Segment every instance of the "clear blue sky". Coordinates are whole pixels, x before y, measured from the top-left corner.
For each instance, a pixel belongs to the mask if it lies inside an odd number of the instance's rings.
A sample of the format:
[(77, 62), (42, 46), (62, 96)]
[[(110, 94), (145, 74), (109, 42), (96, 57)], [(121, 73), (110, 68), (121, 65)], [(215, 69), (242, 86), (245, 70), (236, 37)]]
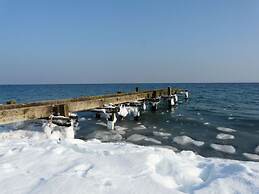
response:
[(259, 82), (259, 0), (158, 0), (154, 1), (150, 0), (94, 0), (90, 1), (84, 0), (73, 0), (69, 1), (63, 0), (0, 0), (0, 84), (33, 83), (73, 83), (148, 82)]

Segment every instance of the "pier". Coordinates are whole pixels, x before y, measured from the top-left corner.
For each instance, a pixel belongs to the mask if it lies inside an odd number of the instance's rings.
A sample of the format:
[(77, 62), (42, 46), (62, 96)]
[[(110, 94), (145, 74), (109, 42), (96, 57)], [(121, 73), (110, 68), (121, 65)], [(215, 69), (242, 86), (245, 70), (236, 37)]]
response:
[(156, 106), (156, 100), (161, 97), (170, 97), (174, 94), (179, 93), (183, 90), (179, 89), (175, 89), (168, 87), (169, 88), (144, 91), (140, 91), (138, 87), (134, 92), (129, 93), (125, 93), (119, 92), (116, 94), (97, 96), (88, 96), (76, 98), (56, 100), (44, 101), (31, 103), (21, 104), (12, 104), (0, 105), (0, 124), (5, 124), (22, 121), (40, 119), (45, 118), (49, 118), (50, 115), (56, 115), (61, 116), (68, 117), (70, 113), (83, 111), (87, 111), (92, 109), (101, 108), (108, 104), (119, 105), (125, 103), (147, 100), (154, 101), (154, 105)]

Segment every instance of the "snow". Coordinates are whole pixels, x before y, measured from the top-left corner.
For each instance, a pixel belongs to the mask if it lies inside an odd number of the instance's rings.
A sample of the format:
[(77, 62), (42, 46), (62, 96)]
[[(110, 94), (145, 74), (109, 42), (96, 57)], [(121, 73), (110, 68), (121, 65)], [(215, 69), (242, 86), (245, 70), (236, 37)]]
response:
[(211, 144), (211, 146), (210, 144), (211, 148), (215, 149), (215, 150), (231, 154), (234, 154), (236, 151), (234, 147), (230, 145), (226, 145), (216, 144)]
[(230, 139), (234, 139), (235, 137), (233, 135), (222, 133), (219, 134), (215, 137), (218, 139), (226, 140)]
[(61, 140), (49, 139), (45, 133), (33, 131), (20, 130), (0, 133), (0, 188), (1, 194), (19, 193), (20, 194), (34, 193), (41, 194), (55, 193), (70, 194), (81, 194), (85, 193), (92, 194), (134, 193), (143, 194), (147, 193), (151, 194), (192, 193), (202, 194), (207, 193), (245, 193), (247, 194), (258, 193), (259, 189), (259, 163), (229, 160), (225, 159), (205, 158), (195, 154), (191, 151), (184, 151), (176, 153), (171, 149), (147, 146), (138, 146), (133, 144), (123, 143), (102, 143), (98, 140), (85, 141), (77, 139), (72, 139), (62, 138)]
[(43, 125), (43, 129), (48, 138), (53, 139), (74, 139), (75, 134), (74, 131), (73, 124), (69, 127), (59, 127), (56, 125), (52, 123), (46, 123)]
[(176, 136), (178, 137), (174, 137), (173, 141), (178, 144), (183, 145), (192, 144), (198, 146), (203, 146), (204, 144), (204, 142), (195, 140), (190, 137), (186, 136)]
[(235, 130), (230, 128), (222, 127), (217, 127), (217, 130), (224, 132), (230, 132), (228, 133), (235, 132), (237, 131)]

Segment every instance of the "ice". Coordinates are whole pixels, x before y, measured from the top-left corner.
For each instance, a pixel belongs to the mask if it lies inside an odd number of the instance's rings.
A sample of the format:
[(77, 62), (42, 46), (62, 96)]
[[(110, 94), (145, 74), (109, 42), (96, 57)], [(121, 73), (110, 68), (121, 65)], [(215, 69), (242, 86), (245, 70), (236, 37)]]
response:
[(103, 122), (98, 122), (95, 124), (102, 126), (107, 127), (107, 124)]
[(145, 126), (141, 124), (142, 125), (136, 126), (138, 127), (133, 127), (133, 130), (141, 130), (146, 129), (146, 126)]
[(235, 132), (237, 131), (235, 130), (230, 128), (222, 127), (217, 127), (217, 130), (224, 132), (230, 132), (228, 133)]
[(122, 137), (120, 133), (112, 130), (108, 131), (96, 131), (88, 135), (89, 138), (95, 138), (105, 142), (112, 141), (118, 141), (122, 140)]
[(173, 141), (178, 144), (182, 145), (193, 144), (197, 146), (203, 146), (204, 144), (204, 142), (195, 140), (190, 137), (186, 136), (176, 136), (178, 137), (174, 137)]
[(217, 135), (216, 138), (219, 139), (225, 140), (230, 139), (234, 139), (235, 137), (233, 135), (221, 133)]
[(172, 134), (158, 131), (154, 131), (153, 134), (155, 136), (166, 137), (170, 137), (171, 135)]
[(138, 134), (134, 134), (130, 136), (126, 139), (129, 141), (133, 142), (137, 142), (142, 141), (149, 142), (157, 144), (161, 144), (161, 143), (160, 141), (153, 138), (150, 138), (143, 135)]
[(259, 144), (255, 149), (255, 153), (258, 153), (259, 155)]
[(126, 107), (121, 105), (120, 108), (119, 112), (118, 113), (120, 116), (125, 117), (127, 116), (129, 112), (128, 111)]
[(250, 153), (243, 153), (243, 155), (247, 158), (251, 160), (254, 160), (259, 161), (259, 155)]
[(116, 131), (120, 134), (122, 135), (126, 133), (126, 130), (129, 128), (119, 126), (115, 126), (115, 131)]
[[(40, 132), (24, 133), (22, 137), (20, 131), (11, 131), (11, 135), (5, 134), (0, 136), (5, 138), (0, 140), (0, 188), (1, 194), (19, 193), (20, 194), (34, 193), (47, 194), (51, 193), (74, 194), (92, 193), (97, 194), (119, 193), (128, 194), (133, 193), (144, 194), (148, 193), (153, 194), (208, 193), (226, 193), (231, 194), (242, 193), (251, 194), (258, 193), (259, 183), (259, 166), (257, 162), (248, 162), (223, 159), (209, 158), (205, 158), (195, 154), (190, 151), (184, 151), (177, 153), (170, 149), (165, 148), (138, 146), (133, 144), (123, 143), (102, 143), (98, 140), (84, 141), (77, 139), (62, 139), (59, 141), (51, 139), (47, 139), (47, 134)], [(38, 136), (38, 139), (34, 139), (33, 136)]]
[(81, 117), (80, 119), (79, 117), (79, 121), (85, 121), (87, 119), (85, 117)]
[(236, 151), (234, 147), (230, 145), (226, 145), (216, 144), (211, 144), (210, 146), (214, 149), (218, 151), (225, 152), (225, 153), (234, 154)]

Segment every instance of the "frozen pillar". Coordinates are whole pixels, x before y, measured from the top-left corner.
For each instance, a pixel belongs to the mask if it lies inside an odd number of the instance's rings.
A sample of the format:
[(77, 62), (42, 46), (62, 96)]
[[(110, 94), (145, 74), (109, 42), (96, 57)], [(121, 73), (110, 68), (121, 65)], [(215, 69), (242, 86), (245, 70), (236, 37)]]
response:
[(113, 130), (114, 130), (115, 126), (115, 124), (117, 120), (115, 112), (112, 112), (110, 116), (109, 114), (109, 118), (107, 120), (107, 128)]

